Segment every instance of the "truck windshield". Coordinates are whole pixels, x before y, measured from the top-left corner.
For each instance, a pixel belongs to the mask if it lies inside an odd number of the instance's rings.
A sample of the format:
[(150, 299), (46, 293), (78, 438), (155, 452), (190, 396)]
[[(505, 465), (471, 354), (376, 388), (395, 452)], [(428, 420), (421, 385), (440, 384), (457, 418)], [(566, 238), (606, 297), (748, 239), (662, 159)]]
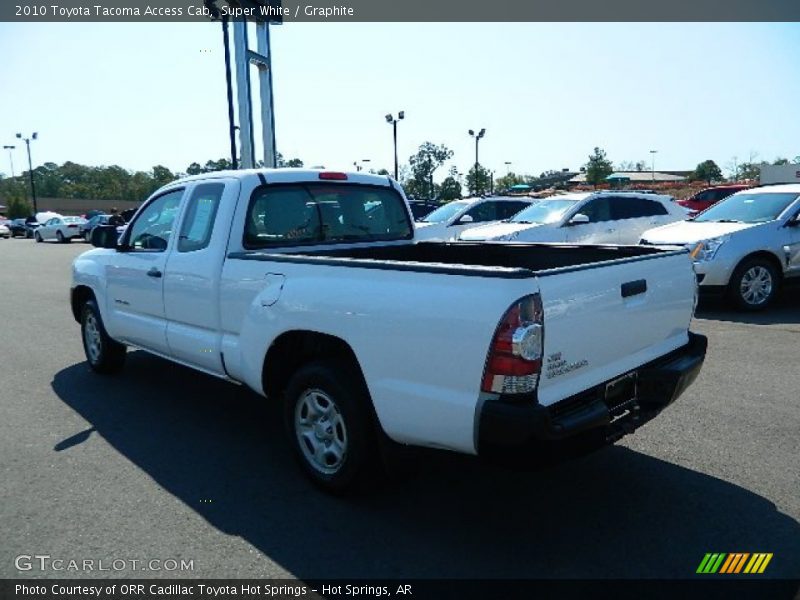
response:
[(732, 195), (716, 204), (695, 218), (694, 222), (727, 222), (760, 223), (775, 220), (799, 195), (795, 193), (776, 193), (765, 192), (761, 193), (745, 193)]
[(423, 218), (420, 222), (433, 223), (441, 223), (449, 220), (468, 205), (470, 202), (454, 201), (438, 208)]
[(250, 249), (265, 247), (344, 242), (387, 241), (409, 239), (413, 238), (413, 230), (403, 198), (394, 190), (387, 187), (341, 183), (305, 183), (262, 186), (254, 191), (248, 210), (243, 245)]
[(565, 212), (575, 205), (576, 200), (543, 200), (518, 213), (510, 219), (510, 222), (521, 223), (536, 223), (543, 224), (556, 222), (563, 216)]

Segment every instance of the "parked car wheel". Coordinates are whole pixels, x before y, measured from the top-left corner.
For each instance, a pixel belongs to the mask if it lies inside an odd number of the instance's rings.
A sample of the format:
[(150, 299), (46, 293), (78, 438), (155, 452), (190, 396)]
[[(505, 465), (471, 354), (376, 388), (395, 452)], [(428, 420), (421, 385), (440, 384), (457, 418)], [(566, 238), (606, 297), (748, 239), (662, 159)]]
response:
[(41, 243), (43, 240), (41, 236), (38, 232), (35, 232), (34, 235), (35, 240), (37, 243)]
[(110, 338), (106, 332), (95, 300), (88, 300), (83, 307), (81, 317), (81, 323), (82, 337), (85, 354), (90, 367), (96, 372), (102, 374), (109, 374), (118, 372), (123, 368), (126, 355), (126, 347)]
[(328, 492), (341, 493), (366, 481), (374, 472), (378, 455), (370, 399), (360, 373), (347, 362), (338, 360), (324, 360), (310, 363), (300, 368), (290, 380), (285, 397), (285, 422), (289, 439), (304, 470), (314, 483)]
[(65, 242), (65, 238), (61, 232), (62, 231), (57, 231), (56, 234), (57, 241), (60, 243), (64, 243)]
[(752, 258), (744, 261), (737, 267), (732, 276), (729, 286), (729, 293), (734, 303), (741, 309), (751, 311), (763, 310), (771, 303), (777, 292), (780, 282), (778, 273), (770, 261), (762, 258)]

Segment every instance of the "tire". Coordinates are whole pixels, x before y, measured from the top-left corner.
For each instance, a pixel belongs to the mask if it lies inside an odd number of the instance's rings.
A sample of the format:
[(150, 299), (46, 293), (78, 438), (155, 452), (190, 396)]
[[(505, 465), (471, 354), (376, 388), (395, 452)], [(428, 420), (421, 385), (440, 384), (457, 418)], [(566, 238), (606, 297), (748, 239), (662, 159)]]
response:
[(56, 238), (59, 244), (60, 243), (65, 243), (66, 240), (60, 230), (56, 232)]
[(776, 269), (769, 260), (758, 257), (744, 260), (735, 270), (730, 281), (728, 291), (731, 300), (739, 309), (747, 311), (757, 311), (765, 309), (773, 300), (777, 293), (780, 282), (780, 277)]
[(298, 370), (291, 378), (285, 393), (284, 415), (287, 434), (295, 454), (307, 476), (320, 488), (330, 493), (339, 494), (349, 491), (367, 482), (375, 474), (379, 456), (371, 400), (359, 372), (346, 360), (323, 360), (309, 363)]
[(34, 234), (34, 238), (37, 243), (41, 243), (43, 240), (38, 232), (35, 232)]
[(105, 329), (95, 300), (89, 300), (82, 306), (81, 317), (81, 334), (85, 355), (91, 369), (99, 374), (110, 374), (118, 372), (123, 368), (126, 356), (126, 347), (110, 338)]

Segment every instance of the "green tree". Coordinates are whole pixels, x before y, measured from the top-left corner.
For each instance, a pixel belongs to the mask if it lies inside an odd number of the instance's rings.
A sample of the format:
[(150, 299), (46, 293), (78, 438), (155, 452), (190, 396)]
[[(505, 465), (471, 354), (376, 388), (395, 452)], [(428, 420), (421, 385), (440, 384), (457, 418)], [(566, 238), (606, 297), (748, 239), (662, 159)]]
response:
[(586, 170), (586, 177), (587, 183), (596, 186), (601, 183), (604, 183), (606, 179), (613, 171), (613, 167), (611, 161), (607, 159), (606, 153), (600, 147), (595, 147), (593, 154), (589, 156), (589, 160), (585, 166)]
[(411, 180), (409, 186), (416, 197), (436, 197), (436, 187), (433, 183), (433, 174), (442, 164), (453, 156), (453, 151), (442, 145), (438, 146), (430, 142), (426, 142), (419, 146), (417, 153), (408, 158), (411, 171)]
[(738, 165), (738, 178), (746, 180), (751, 179), (757, 179), (760, 175), (761, 167), (763, 163), (749, 162), (744, 162)]
[(722, 174), (721, 170), (714, 161), (709, 159), (699, 163), (690, 176), (691, 180), (699, 181), (701, 180), (710, 183), (713, 181), (718, 181), (722, 179)]
[(387, 176), (391, 175), (390, 174), (388, 170), (384, 168), (380, 168), (376, 173), (378, 175)]
[(512, 186), (527, 183), (526, 176), (518, 175), (510, 171), (509, 173), (495, 180), (495, 189), (501, 191), (510, 189)]
[(788, 158), (777, 157), (773, 162), (772, 165), (780, 166), (781, 165), (786, 165), (790, 164), (790, 162)]
[(439, 187), (438, 199), (443, 202), (445, 202), (461, 198), (462, 190), (461, 184), (452, 176), (449, 176), (444, 179)]
[(476, 196), (489, 191), (491, 183), (491, 177), (488, 170), (480, 165), (476, 165), (471, 168), (467, 174), (466, 179), (467, 187), (471, 194), (476, 195)]
[(198, 162), (193, 162), (188, 166), (186, 171), (187, 175), (196, 175), (200, 174), (204, 172), (203, 168)]

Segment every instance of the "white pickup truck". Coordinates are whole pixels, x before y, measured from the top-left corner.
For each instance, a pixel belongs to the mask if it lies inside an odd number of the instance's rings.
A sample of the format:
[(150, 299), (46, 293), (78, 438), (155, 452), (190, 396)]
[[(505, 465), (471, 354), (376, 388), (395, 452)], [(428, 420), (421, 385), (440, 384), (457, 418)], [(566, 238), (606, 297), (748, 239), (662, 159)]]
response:
[(138, 348), (206, 373), (246, 385), (266, 397), (284, 402), (288, 436), (306, 473), (322, 488), (339, 492), (365, 479), (380, 451), (394, 442), (477, 454), (503, 447), (533, 453), (612, 443), (659, 413), (695, 379), (705, 358), (706, 338), (688, 331), (696, 300), (696, 281), (688, 251), (669, 247), (415, 242), (412, 219), (402, 189), (389, 177), (310, 170), (278, 169), (211, 173), (183, 179), (163, 187), (145, 202), (118, 241), (114, 227), (99, 227), (92, 233), (94, 248), (74, 260), (70, 306), (80, 325), (88, 364), (99, 374), (121, 369), (127, 347)]

